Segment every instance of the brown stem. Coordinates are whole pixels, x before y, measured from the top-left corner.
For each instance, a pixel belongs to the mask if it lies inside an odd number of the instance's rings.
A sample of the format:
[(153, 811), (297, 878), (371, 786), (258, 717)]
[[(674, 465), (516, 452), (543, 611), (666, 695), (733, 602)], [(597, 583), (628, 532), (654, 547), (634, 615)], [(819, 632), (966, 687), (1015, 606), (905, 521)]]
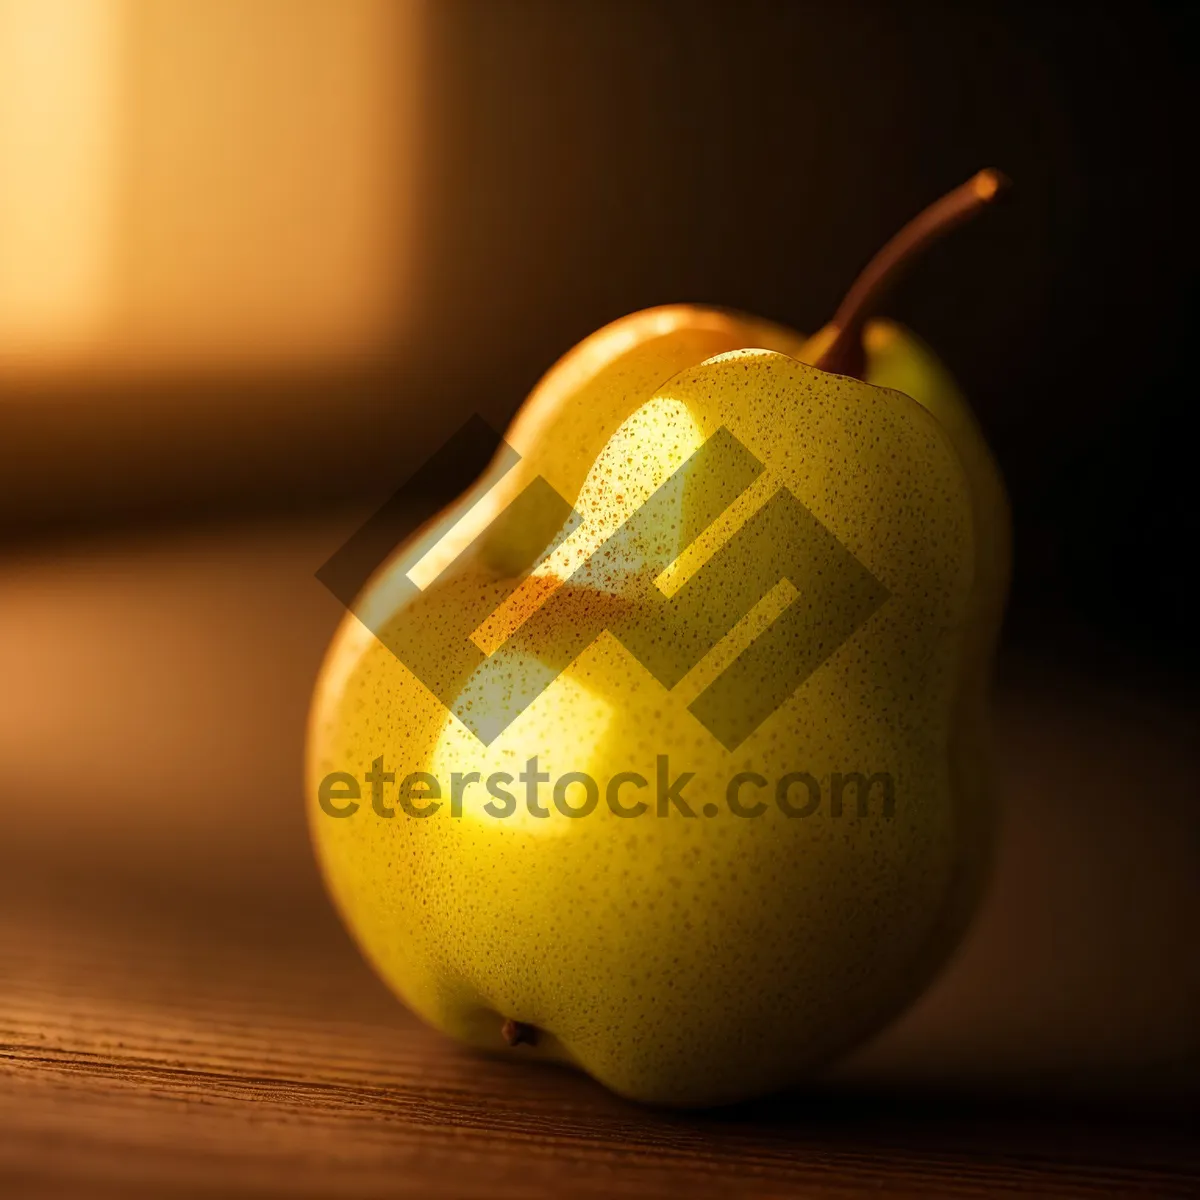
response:
[(934, 241), (984, 209), (1009, 186), (1008, 178), (998, 171), (987, 168), (933, 203), (907, 224), (873, 257), (854, 282), (833, 318), (834, 338), (814, 365), (823, 370), (861, 378), (864, 372), (863, 327), (879, 301), (907, 266)]
[(539, 1032), (536, 1026), (516, 1021), (510, 1018), (504, 1021), (501, 1030), (503, 1038), (511, 1048), (523, 1044), (533, 1046), (537, 1045)]

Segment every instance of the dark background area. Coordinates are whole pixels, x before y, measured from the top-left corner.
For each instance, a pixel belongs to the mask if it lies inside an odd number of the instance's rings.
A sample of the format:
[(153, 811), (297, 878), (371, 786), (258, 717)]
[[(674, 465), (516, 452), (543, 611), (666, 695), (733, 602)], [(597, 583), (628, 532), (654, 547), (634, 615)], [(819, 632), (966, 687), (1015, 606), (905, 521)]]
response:
[(443, 33), (446, 110), (456, 131), (436, 173), (450, 243), (437, 243), (433, 284), (438, 330), (456, 328), (463, 345), (488, 343), (467, 386), (503, 412), (557, 354), (606, 320), (654, 302), (693, 300), (739, 307), (809, 331), (821, 326), (864, 261), (909, 215), (983, 165), (1000, 166), (1015, 182), (1009, 205), (942, 243), (906, 279), (887, 307), (934, 346), (967, 390), (1006, 475), (1015, 507), (1017, 566), (1011, 626), (1029, 635), (1048, 618), (1061, 639), (1064, 626), (1173, 661), (1195, 658), (1190, 599), (1174, 564), (1197, 533), (1186, 437), (1195, 274), (1194, 197), (1188, 181), (1187, 74), (1194, 55), (1194, 13), (1156, 6), (853, 4), (468, 4)]

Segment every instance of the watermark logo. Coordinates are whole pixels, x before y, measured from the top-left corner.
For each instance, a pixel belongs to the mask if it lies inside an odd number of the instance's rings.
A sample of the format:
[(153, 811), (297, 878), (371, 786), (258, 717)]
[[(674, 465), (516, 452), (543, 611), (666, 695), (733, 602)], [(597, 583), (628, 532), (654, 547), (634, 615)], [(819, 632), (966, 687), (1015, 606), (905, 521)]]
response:
[[(673, 688), (784, 580), (796, 593), (784, 609), (689, 705), (689, 710), (727, 750), (735, 750), (886, 601), (887, 590), (789, 490), (781, 486), (670, 595), (657, 583), (664, 570), (764, 473), (764, 465), (725, 427), (718, 429), (500, 643), (487, 654), (472, 637), (525, 582), (525, 573), (457, 598), (451, 610), (436, 604), (437, 580), (424, 592), (405, 573), (428, 551), (430, 535), (414, 542), (397, 576), (398, 613), (376, 627), (355, 602), (367, 578), (396, 548), (480, 474), (495, 452), (495, 482), (515, 468), (521, 457), (475, 416), (406, 482), (378, 512), (317, 572), (318, 577), (484, 745), (490, 745), (602, 632), (609, 631), (667, 691)], [(478, 536), (462, 557), (475, 558), (484, 539), (553, 549), (581, 523), (582, 517), (539, 475)], [(611, 594), (617, 578), (623, 603), (595, 603), (595, 596)]]
[[(895, 783), (890, 772), (832, 772), (825, 781), (806, 771), (788, 771), (772, 779), (754, 771), (739, 771), (724, 782), (724, 808), (711, 800), (696, 808), (684, 791), (695, 778), (694, 771), (672, 771), (668, 755), (656, 755), (653, 779), (632, 769), (615, 772), (604, 781), (582, 771), (567, 772), (554, 779), (549, 804), (539, 785), (552, 783), (549, 771), (540, 770), (537, 755), (530, 758), (516, 777), (509, 771), (496, 771), (484, 778), (480, 771), (452, 772), (448, 783), (429, 771), (402, 772), (386, 768), (384, 755), (376, 756), (362, 777), (347, 771), (330, 772), (318, 783), (317, 804), (327, 816), (340, 819), (354, 816), (366, 802), (376, 818), (393, 819), (400, 813), (419, 820), (445, 812), (455, 820), (464, 816), (464, 799), (478, 806), (478, 811), (496, 820), (522, 815), (544, 820), (556, 813), (568, 820), (589, 816), (603, 804), (615, 818), (720, 816), (723, 811), (739, 818), (760, 818), (774, 809), (788, 819), (819, 817), (841, 820), (849, 808), (858, 820), (878, 815), (891, 821), (895, 808)], [(479, 803), (479, 791), (485, 788), (488, 799)], [(384, 790), (400, 781), (393, 792)]]

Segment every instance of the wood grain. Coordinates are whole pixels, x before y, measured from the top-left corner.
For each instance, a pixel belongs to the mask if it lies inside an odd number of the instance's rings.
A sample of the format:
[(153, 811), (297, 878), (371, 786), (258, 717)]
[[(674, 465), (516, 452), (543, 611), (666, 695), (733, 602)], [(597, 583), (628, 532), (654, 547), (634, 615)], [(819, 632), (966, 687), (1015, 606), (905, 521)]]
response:
[(321, 906), (294, 898), (291, 910), (218, 907), (201, 895), (128, 894), (97, 905), (95, 881), (80, 878), (68, 911), (55, 911), (34, 881), (23, 881), (24, 905), (6, 904), (0, 946), (5, 973), (0, 1002), (0, 1173), (15, 1194), (343, 1196), (529, 1196), (574, 1193), (639, 1197), (685, 1192), (694, 1195), (906, 1195), (1187, 1196), (1200, 1189), (1200, 1158), (1177, 1127), (1086, 1122), (1043, 1112), (1021, 1114), (893, 1096), (825, 1091), (706, 1116), (655, 1112), (624, 1103), (568, 1071), (478, 1058), (418, 1025), (378, 985)]

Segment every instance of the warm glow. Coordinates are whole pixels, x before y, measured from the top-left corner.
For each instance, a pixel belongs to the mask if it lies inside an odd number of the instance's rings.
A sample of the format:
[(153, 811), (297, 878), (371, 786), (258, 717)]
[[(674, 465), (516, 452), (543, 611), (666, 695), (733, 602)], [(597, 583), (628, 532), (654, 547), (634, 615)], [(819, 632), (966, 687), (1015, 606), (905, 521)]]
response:
[(112, 315), (119, 136), (119, 93), (124, 7), (109, 0), (0, 0), (0, 352), (5, 356), (75, 350), (98, 338)]
[[(568, 771), (594, 771), (603, 779), (603, 773), (582, 746), (603, 749), (615, 714), (612, 704), (569, 671), (556, 678), (552, 691), (522, 713), (487, 747), (455, 716), (449, 713), (426, 769), (438, 779), (448, 781), (467, 764), (485, 781), (500, 771), (516, 780), (532, 756), (537, 755), (541, 768), (551, 770), (553, 779)], [(510, 817), (495, 817), (484, 807), (490, 803), (495, 811), (496, 799), (480, 783), (463, 790), (463, 832), (469, 836), (479, 826), (548, 838), (568, 832), (575, 823), (551, 804), (551, 787), (542, 784), (540, 799), (549, 809), (549, 817), (535, 817), (525, 804), (525, 785), (518, 782), (511, 789), (520, 800)], [(496, 677), (495, 688), (511, 687), (511, 676)], [(584, 795), (573, 792), (566, 798), (569, 805), (579, 805)], [(506, 702), (498, 695), (491, 702), (499, 708)], [(488, 686), (481, 689), (485, 705)], [(478, 686), (478, 676), (468, 686)]]
[(409, 186), (415, 134), (418, 7), (407, 0), (0, 0), (0, 364), (95, 364), (154, 368), (301, 362), (368, 354), (397, 334), (410, 231)]

